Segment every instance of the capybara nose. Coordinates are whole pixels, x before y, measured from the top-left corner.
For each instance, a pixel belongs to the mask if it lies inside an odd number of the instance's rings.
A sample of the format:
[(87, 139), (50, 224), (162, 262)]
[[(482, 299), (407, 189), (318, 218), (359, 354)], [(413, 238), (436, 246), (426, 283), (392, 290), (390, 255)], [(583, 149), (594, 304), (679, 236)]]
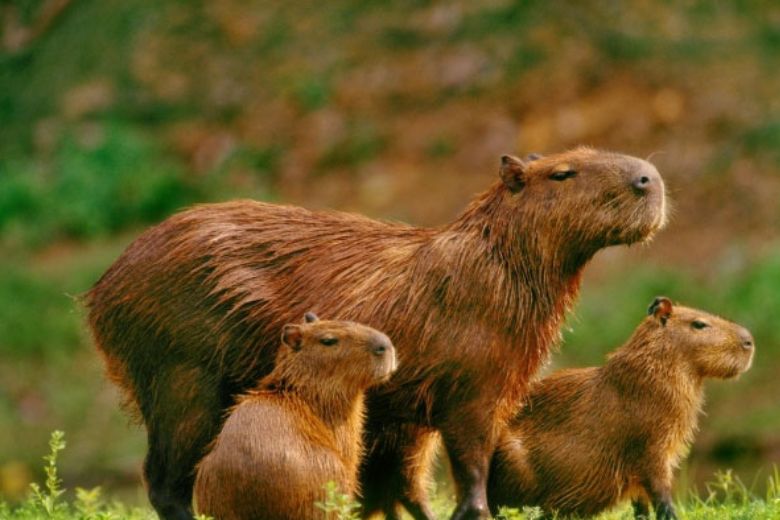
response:
[(661, 184), (661, 178), (654, 166), (653, 167), (650, 163), (642, 162), (640, 167), (631, 175), (630, 183), (634, 191), (638, 194), (644, 194), (651, 190), (660, 186)]
[(742, 348), (746, 350), (750, 350), (754, 348), (754, 341), (752, 335), (748, 331), (744, 330), (739, 333), (741, 342)]
[(633, 180), (632, 185), (636, 190), (644, 191), (650, 186), (651, 180), (649, 176), (645, 175), (642, 175), (637, 177)]
[(380, 356), (384, 355), (388, 351), (392, 350), (393, 346), (389, 339), (389, 338), (380, 336), (373, 339), (370, 344), (369, 348), (374, 355)]

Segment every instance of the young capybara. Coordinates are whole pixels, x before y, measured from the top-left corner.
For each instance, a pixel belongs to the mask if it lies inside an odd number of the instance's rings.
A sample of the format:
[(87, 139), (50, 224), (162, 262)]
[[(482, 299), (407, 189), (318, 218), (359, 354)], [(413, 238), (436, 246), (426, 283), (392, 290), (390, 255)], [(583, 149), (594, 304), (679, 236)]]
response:
[[(366, 497), (394, 496), (388, 469), (417, 458), (416, 449), (427, 449), (426, 437), (441, 434), (457, 483), (458, 503), (454, 519), (487, 516), (486, 478), (497, 435), (524, 389), (557, 339), (562, 318), (577, 294), (583, 267), (600, 248), (645, 240), (666, 222), (663, 180), (651, 163), (629, 156), (582, 147), (560, 154), (524, 160), (503, 156), (498, 183), (477, 197), (452, 224), (430, 229), (376, 221), (361, 216), (245, 201), (199, 206), (171, 217), (136, 239), (88, 293), (89, 323), (112, 379), (127, 391), (128, 401), (137, 405), (147, 429), (149, 449), (143, 466), (151, 503), (164, 519), (190, 519), (194, 467), (219, 431), (225, 409), (272, 369), (278, 329), (310, 309), (371, 326), (393, 337), (401, 366), (388, 383), (369, 392), (367, 402), (366, 459), (361, 478)], [(416, 516), (429, 517), (422, 509)]]
[(659, 297), (650, 306), (648, 316), (638, 327), (626, 344), (611, 354), (603, 367), (561, 370), (533, 385), (523, 406), (502, 435), (493, 458), (488, 487), (490, 506), (495, 513), (501, 506), (540, 506), (549, 513), (586, 516), (594, 515), (624, 500), (632, 499), (636, 518), (647, 517), (651, 503), (658, 519), (676, 519), (671, 497), (673, 472), (691, 443), (703, 402), (703, 379), (708, 378), (732, 378), (747, 370), (751, 365), (754, 349), (752, 336), (744, 327), (699, 310), (673, 305), (667, 298)]
[(362, 436), (365, 389), (387, 380), (396, 368), (395, 350), (387, 336), (371, 328), (350, 322), (318, 320), (314, 314), (307, 312), (304, 324), (284, 326), (275, 369), (259, 383), (258, 388), (241, 397), (228, 417), (210, 452), (198, 465), (194, 496), (198, 511), (219, 520), (300, 520), (324, 518), (324, 512), (315, 509), (315, 501), (324, 499), (323, 485), (331, 481), (337, 483), (341, 492), (354, 495), (357, 487), (358, 465), (362, 452)]

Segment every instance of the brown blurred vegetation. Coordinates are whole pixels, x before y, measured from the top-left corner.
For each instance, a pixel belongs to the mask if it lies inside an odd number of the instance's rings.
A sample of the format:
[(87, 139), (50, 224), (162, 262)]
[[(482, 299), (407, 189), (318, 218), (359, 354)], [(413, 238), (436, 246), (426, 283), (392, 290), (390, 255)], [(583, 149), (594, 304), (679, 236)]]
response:
[(711, 385), (711, 399), (684, 483), (698, 482), (716, 466), (736, 466), (747, 480), (780, 459), (780, 413), (776, 406), (780, 335), (774, 316), (780, 309), (780, 8), (772, 1), (507, 1), (337, 0), (322, 2), (95, 0), (22, 0), (0, 3), (0, 229), (0, 357), (0, 492), (11, 495), (30, 475), (53, 427), (67, 430), (71, 445), (63, 463), (66, 477), (86, 484), (136, 484), (143, 447), (142, 431), (127, 426), (82, 325), (78, 307), (68, 296), (84, 292), (139, 230), (187, 204), (242, 196), (345, 210), (432, 226), (450, 220), (472, 195), (493, 181), (500, 153), (552, 152), (583, 143), (651, 158), (666, 178), (674, 209), (671, 224), (649, 247), (611, 249), (596, 257), (555, 365), (597, 363), (629, 334), (656, 292), (737, 319), (755, 330), (758, 348), (755, 368), (740, 381)]

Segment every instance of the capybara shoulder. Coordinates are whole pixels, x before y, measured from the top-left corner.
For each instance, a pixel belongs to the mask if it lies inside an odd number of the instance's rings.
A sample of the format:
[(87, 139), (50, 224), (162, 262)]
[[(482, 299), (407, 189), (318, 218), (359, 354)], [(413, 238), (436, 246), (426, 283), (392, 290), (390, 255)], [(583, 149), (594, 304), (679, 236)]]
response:
[(330, 481), (337, 483), (343, 493), (352, 494), (356, 491), (357, 466), (362, 450), (363, 394), (367, 388), (387, 380), (396, 368), (394, 347), (387, 336), (371, 328), (350, 322), (318, 320), (313, 314), (307, 312), (304, 323), (285, 325), (275, 368), (254, 390), (241, 397), (230, 413), (210, 452), (198, 465), (195, 489), (195, 498), (198, 511), (218, 519), (295, 519), (320, 518), (314, 502), (323, 498), (323, 485)]
[(699, 310), (675, 305), (667, 298), (659, 297), (650, 305), (649, 314), (625, 344), (611, 354), (603, 367), (562, 370), (534, 384), (524, 404), (503, 434), (493, 458), (489, 485), (490, 507), (534, 505), (563, 514), (594, 515), (624, 500), (632, 499), (637, 516), (646, 515), (652, 503), (658, 518), (675, 518), (671, 495), (673, 472), (692, 441), (703, 400), (702, 382), (704, 378), (732, 378), (747, 370), (752, 362), (754, 348), (752, 336), (746, 329), (734, 323)]

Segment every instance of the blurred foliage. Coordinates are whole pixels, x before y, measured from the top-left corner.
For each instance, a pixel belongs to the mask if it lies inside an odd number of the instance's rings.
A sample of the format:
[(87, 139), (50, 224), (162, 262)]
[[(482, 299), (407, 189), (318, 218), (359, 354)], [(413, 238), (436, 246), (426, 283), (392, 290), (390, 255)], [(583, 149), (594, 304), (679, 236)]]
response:
[[(18, 497), (19, 483), (31, 480), (50, 430), (67, 429), (71, 446), (64, 454), (64, 480), (86, 485), (137, 486), (144, 432), (129, 426), (89, 340), (78, 299), (140, 230), (188, 204), (239, 197), (279, 200), (314, 207), (329, 206), (428, 225), (445, 222), (493, 178), (498, 156), (507, 152), (550, 152), (583, 143), (651, 157), (665, 177), (673, 203), (672, 222), (651, 246), (637, 251), (611, 250), (599, 255), (590, 270), (554, 366), (596, 364), (628, 337), (657, 293), (729, 317), (752, 328), (758, 344), (755, 367), (739, 381), (708, 385), (708, 414), (681, 485), (697, 483), (718, 464), (739, 466), (743, 476), (780, 459), (780, 416), (772, 399), (780, 389), (775, 373), (780, 357), (780, 333), (775, 325), (780, 291), (780, 7), (773, 1), (576, 1), (502, 0), (440, 2), (429, 0), (335, 0), (322, 4), (226, 0), (198, 2), (135, 0), (13, 0), (0, 4), (0, 372), (0, 494)], [(715, 453), (737, 453), (733, 459), (713, 459)]]
[(0, 235), (6, 241), (18, 241), (25, 245), (39, 245), (59, 239), (81, 239), (107, 236), (125, 228), (158, 220), (185, 205), (205, 197), (207, 184), (204, 179), (188, 177), (179, 164), (164, 156), (149, 138), (115, 125), (89, 130), (95, 134), (83, 137), (94, 142), (80, 143), (75, 136), (65, 134), (45, 164), (38, 161), (8, 161), (0, 164)]

